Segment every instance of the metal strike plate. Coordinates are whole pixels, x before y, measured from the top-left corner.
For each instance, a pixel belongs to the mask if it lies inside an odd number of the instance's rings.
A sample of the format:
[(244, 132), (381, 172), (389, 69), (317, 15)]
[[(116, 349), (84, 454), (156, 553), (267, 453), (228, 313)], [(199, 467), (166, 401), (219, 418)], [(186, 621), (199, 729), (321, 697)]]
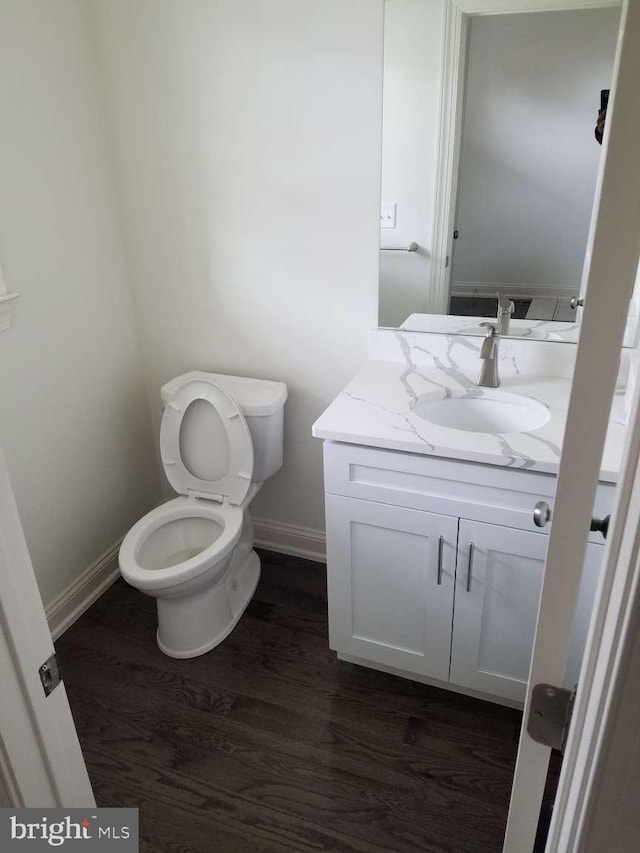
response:
[(49, 696), (51, 692), (55, 689), (62, 680), (61, 670), (55, 653), (46, 661), (41, 665), (38, 672), (44, 690), (45, 696)]
[(543, 683), (535, 685), (533, 689), (531, 704), (527, 725), (527, 732), (534, 741), (549, 747), (560, 750), (564, 748), (569, 727), (575, 694), (575, 690), (566, 689)]

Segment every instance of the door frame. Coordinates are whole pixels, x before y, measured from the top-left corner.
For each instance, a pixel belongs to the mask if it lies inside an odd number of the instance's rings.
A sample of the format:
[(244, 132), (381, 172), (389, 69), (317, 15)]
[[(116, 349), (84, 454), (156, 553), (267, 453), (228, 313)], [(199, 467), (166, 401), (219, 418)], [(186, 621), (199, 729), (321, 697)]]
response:
[(428, 312), (438, 314), (448, 314), (453, 248), (453, 239), (458, 191), (459, 165), (465, 91), (468, 34), (470, 17), (478, 15), (514, 14), (555, 11), (563, 11), (622, 6), (622, 0), (445, 0), (442, 41), (441, 81), (437, 135), (433, 217), (430, 270), (426, 284)]
[(39, 667), (55, 652), (2, 452), (0, 447), (0, 671), (2, 675), (2, 691), (0, 705), (0, 805), (7, 807), (92, 807), (95, 803), (63, 681), (46, 697), (39, 675)]

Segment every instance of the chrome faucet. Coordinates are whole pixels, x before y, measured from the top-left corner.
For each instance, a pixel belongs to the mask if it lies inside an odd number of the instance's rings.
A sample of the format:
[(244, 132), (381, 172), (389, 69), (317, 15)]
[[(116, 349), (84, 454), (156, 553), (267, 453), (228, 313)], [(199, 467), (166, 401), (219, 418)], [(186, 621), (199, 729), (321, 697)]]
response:
[(511, 317), (515, 310), (515, 303), (507, 297), (502, 295), (498, 291), (497, 296), (498, 300), (497, 313), (497, 323), (500, 336), (501, 335), (508, 335), (509, 331), (509, 325)]
[(481, 372), (477, 383), (478, 387), (484, 387), (495, 388), (500, 385), (500, 381), (498, 373), (498, 354), (499, 336), (496, 325), (486, 322), (479, 324), (487, 328), (487, 332), (482, 344), (480, 355), (482, 362)]

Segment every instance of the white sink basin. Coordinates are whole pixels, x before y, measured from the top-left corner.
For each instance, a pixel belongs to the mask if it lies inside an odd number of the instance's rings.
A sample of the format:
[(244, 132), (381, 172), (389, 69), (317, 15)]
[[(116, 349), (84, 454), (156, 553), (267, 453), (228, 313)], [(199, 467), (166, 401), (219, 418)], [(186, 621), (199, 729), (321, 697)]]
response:
[(462, 394), (436, 399), (429, 395), (425, 395), (419, 398), (413, 408), (413, 413), (431, 423), (452, 429), (496, 435), (500, 434), (529, 432), (540, 428), (549, 421), (550, 415), (548, 408), (538, 401), (519, 395), (483, 389), (481, 396), (466, 396)]

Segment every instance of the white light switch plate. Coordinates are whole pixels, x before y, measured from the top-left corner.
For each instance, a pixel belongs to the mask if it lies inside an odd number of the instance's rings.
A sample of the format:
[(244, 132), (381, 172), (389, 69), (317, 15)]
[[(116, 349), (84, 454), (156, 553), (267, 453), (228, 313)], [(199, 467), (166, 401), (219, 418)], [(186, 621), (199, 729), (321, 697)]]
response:
[(396, 203), (381, 203), (380, 226), (382, 228), (396, 228)]

